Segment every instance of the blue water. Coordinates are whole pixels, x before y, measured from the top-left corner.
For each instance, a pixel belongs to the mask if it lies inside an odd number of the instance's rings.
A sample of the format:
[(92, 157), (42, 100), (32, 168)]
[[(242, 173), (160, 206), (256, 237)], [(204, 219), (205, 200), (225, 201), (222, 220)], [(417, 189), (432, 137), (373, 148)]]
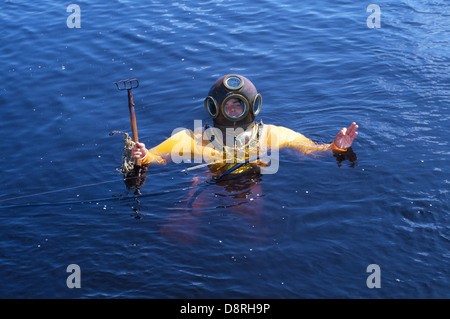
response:
[[(66, 27), (68, 1), (1, 1), (0, 102), (2, 109), (0, 228), (0, 298), (449, 298), (450, 240), (449, 192), (450, 8), (447, 0), (376, 1), (381, 9), (381, 28), (367, 28), (367, 1), (294, 1), (288, 0), (230, 1), (79, 1), (81, 28)], [(119, 172), (123, 142), (121, 135), (108, 136), (111, 130), (131, 131), (125, 93), (117, 90), (112, 82), (136, 76), (141, 86), (133, 91), (140, 140), (150, 147), (168, 138), (176, 127), (194, 128), (194, 120), (208, 121), (202, 102), (214, 80), (227, 73), (238, 73), (250, 78), (264, 98), (260, 117), (265, 123), (286, 126), (320, 142), (331, 142), (338, 130), (354, 121), (359, 125), (359, 135), (352, 146), (358, 160), (337, 161), (334, 156), (306, 157), (287, 149), (281, 152), (279, 172), (204, 188), (194, 207), (186, 207), (194, 177), (202, 180), (206, 170), (198, 170), (188, 175), (178, 172), (189, 164), (151, 167), (140, 197), (127, 190)], [(69, 264), (78, 264), (81, 271), (81, 288), (66, 287)], [(381, 288), (367, 288), (369, 264), (379, 264)]]

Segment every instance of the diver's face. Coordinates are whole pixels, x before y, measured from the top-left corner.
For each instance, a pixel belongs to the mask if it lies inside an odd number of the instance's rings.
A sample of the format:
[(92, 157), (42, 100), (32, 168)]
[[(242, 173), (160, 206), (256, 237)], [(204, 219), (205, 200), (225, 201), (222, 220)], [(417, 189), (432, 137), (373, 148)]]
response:
[(233, 117), (238, 117), (244, 112), (244, 108), (239, 99), (235, 98), (230, 98), (226, 103), (224, 108), (226, 113), (230, 116)]

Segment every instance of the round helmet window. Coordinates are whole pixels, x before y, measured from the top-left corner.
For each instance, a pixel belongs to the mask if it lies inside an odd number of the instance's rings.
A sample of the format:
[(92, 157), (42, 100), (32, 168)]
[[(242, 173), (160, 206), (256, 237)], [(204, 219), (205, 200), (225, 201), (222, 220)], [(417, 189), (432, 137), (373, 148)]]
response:
[(253, 113), (256, 117), (258, 115), (261, 109), (262, 102), (262, 98), (260, 94), (256, 94), (258, 95), (254, 98), (253, 109)]
[(218, 107), (216, 101), (210, 96), (209, 96), (205, 99), (204, 104), (208, 114), (214, 119), (218, 114)]
[(242, 79), (239, 77), (235, 75), (232, 75), (224, 79), (224, 83), (227, 88), (231, 90), (236, 90), (240, 89), (243, 85), (244, 84)]
[(224, 111), (225, 116), (232, 120), (238, 120), (242, 118), (246, 115), (247, 111), (247, 103), (244, 102), (241, 98), (232, 96), (224, 101), (223, 111)]

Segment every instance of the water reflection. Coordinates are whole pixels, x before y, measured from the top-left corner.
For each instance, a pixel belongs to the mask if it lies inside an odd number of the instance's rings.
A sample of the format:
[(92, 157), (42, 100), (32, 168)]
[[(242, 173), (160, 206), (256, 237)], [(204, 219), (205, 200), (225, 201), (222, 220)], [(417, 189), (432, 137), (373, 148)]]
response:
[(266, 233), (260, 222), (263, 209), (263, 192), (261, 184), (262, 176), (258, 169), (250, 169), (245, 173), (237, 174), (215, 181), (213, 178), (218, 176), (226, 170), (226, 167), (219, 170), (214, 166), (210, 166), (208, 171), (204, 176), (198, 177), (193, 177), (193, 181), (192, 186), (199, 186), (190, 189), (186, 196), (185, 200), (181, 200), (171, 209), (165, 225), (161, 229), (161, 234), (165, 237), (174, 242), (187, 244), (195, 242), (200, 234), (199, 233), (202, 217), (210, 214), (214, 214), (219, 211), (222, 213), (230, 213), (236, 216), (241, 216), (254, 230), (252, 240), (263, 241)]
[(343, 152), (335, 153), (332, 155), (336, 158), (337, 164), (340, 168), (345, 160), (350, 162), (349, 167), (354, 167), (358, 165), (357, 162), (357, 157), (355, 153), (352, 149), (351, 147), (349, 148), (348, 148), (346, 152)]
[(135, 196), (136, 195), (140, 195), (141, 194), (140, 190), (141, 188), (145, 183), (147, 177), (148, 165), (143, 165), (141, 166), (135, 166), (133, 170), (124, 174), (124, 182), (128, 191), (134, 191)]

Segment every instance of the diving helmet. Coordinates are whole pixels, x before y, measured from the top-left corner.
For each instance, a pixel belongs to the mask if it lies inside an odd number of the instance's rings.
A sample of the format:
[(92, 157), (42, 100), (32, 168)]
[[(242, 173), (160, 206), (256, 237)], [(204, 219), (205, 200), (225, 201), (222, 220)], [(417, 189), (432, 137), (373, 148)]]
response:
[(259, 113), (262, 105), (262, 98), (251, 81), (243, 76), (235, 74), (229, 74), (218, 79), (210, 89), (208, 96), (205, 98), (204, 103), (207, 113), (213, 120), (214, 126), (218, 127), (239, 126), (245, 128), (254, 122), (255, 118)]

